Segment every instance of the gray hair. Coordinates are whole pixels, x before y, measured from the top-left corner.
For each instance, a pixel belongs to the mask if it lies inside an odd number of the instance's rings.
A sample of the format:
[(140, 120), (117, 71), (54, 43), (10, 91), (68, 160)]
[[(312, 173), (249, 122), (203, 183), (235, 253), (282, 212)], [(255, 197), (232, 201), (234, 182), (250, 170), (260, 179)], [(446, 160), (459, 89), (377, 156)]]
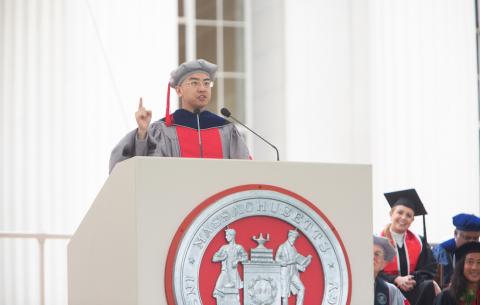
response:
[(384, 237), (374, 236), (373, 235), (374, 241), (374, 245), (378, 245), (379, 246), (383, 249), (384, 253), (384, 258), (386, 262), (392, 261), (396, 253), (395, 254), (395, 250), (393, 247), (390, 243), (388, 239)]

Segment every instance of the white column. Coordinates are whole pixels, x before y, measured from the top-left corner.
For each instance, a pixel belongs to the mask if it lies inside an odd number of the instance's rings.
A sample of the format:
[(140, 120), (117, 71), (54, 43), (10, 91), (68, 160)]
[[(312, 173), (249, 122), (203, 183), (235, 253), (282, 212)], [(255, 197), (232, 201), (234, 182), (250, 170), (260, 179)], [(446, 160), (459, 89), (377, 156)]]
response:
[[(0, 145), (0, 231), (39, 233), (73, 233), (107, 176), (109, 152), (122, 136), (136, 125), (134, 117), (140, 95), (144, 97), (145, 106), (153, 110), (155, 119), (163, 117), (169, 73), (177, 64), (178, 41), (177, 28), (177, 1), (142, 0), (134, 2), (126, 0), (78, 1), (51, 0), (47, 1), (1, 0), (0, 5)], [(37, 249), (36, 241), (0, 241), (0, 304), (40, 304)], [(47, 282), (45, 296), (48, 304), (66, 304), (66, 272), (64, 247), (47, 241), (45, 245)]]
[(353, 159), (352, 90), (352, 55), (351, 2), (346, 0), (335, 1), (321, 0), (285, 0), (285, 81), (286, 117), (287, 159), (297, 161), (349, 162)]
[[(388, 210), (382, 192), (415, 187), (424, 202), (429, 213), (427, 220), (429, 241), (437, 242), (452, 236), (451, 217), (458, 212), (479, 213), (479, 201), (478, 104), (476, 74), (475, 22), (474, 1), (390, 1), (372, 0), (370, 9), (371, 49), (371, 81), (372, 153), (375, 207), (374, 211), (375, 229), (379, 231), (388, 220)], [(419, 218), (414, 227), (415, 232), (421, 232), (421, 221)]]
[[(251, 28), (250, 34), (251, 56), (251, 76), (252, 100), (249, 111), (251, 120), (251, 125), (255, 131), (278, 147), (281, 160), (287, 160), (287, 150), (285, 145), (286, 137), (286, 120), (285, 73), (285, 27), (284, 23), (285, 13), (284, 1), (272, 0), (264, 0), (260, 1), (251, 1)], [(253, 159), (258, 160), (276, 160), (275, 150), (252, 134), (253, 152)]]

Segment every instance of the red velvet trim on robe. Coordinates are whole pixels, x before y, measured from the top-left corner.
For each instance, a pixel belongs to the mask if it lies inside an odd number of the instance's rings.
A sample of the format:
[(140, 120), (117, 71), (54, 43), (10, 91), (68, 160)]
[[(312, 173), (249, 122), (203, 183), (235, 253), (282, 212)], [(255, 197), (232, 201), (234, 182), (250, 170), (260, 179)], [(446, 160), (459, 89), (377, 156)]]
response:
[[(409, 268), (410, 274), (416, 270), (416, 266), (420, 255), (422, 250), (422, 245), (420, 237), (408, 230), (407, 230), (406, 234), (405, 243), (407, 247), (407, 259), (409, 264)], [(396, 255), (394, 256), (394, 260), (388, 263), (387, 264), (384, 269), (385, 273), (393, 275), (400, 275), (399, 264), (398, 260), (399, 260), (398, 252), (396, 250)], [(384, 235), (382, 231), (382, 236)]]
[[(198, 130), (182, 126), (176, 126), (175, 125), (179, 143), (181, 157), (194, 158), (200, 158), (200, 149), (198, 135)], [(218, 128), (211, 128), (207, 129), (202, 129), (201, 134), (203, 153), (203, 158), (212, 158), (223, 159), (223, 152), (221, 139), (220, 134)]]

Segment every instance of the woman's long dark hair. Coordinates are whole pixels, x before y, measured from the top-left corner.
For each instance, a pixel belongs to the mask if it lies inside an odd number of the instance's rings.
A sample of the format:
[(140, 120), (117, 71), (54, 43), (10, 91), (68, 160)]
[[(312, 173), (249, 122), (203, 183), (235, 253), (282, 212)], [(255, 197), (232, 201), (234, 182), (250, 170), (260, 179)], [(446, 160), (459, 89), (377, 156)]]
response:
[(460, 261), (455, 264), (454, 272), (453, 273), (449, 290), (452, 295), (453, 296), (454, 296), (457, 301), (464, 295), (467, 289), (467, 286), (468, 282), (464, 275), (464, 268), (466, 255)]

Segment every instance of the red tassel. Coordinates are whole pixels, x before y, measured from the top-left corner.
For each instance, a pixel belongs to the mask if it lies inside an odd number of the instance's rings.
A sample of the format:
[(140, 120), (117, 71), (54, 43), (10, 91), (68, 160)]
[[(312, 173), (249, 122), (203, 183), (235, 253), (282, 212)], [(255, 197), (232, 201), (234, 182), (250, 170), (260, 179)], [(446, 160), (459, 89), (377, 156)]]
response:
[(173, 116), (170, 113), (170, 84), (168, 84), (167, 95), (166, 111), (165, 118), (166, 126), (170, 127), (171, 126), (174, 124)]

